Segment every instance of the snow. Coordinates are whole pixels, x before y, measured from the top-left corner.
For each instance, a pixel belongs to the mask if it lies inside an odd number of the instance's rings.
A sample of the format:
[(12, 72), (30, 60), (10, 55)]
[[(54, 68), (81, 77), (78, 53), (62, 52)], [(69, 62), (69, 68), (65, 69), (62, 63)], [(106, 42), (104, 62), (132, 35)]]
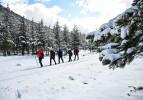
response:
[(124, 40), (121, 42), (121, 46), (123, 46), (127, 44), (128, 40)]
[(133, 13), (138, 10), (138, 7), (136, 6), (132, 6), (132, 7), (126, 10), (125, 12), (132, 13)]
[(118, 34), (119, 34), (118, 30), (119, 29), (115, 28), (111, 30), (110, 33), (111, 35)]
[(122, 27), (121, 30), (121, 38), (124, 39), (128, 34), (128, 26), (124, 27)]
[(143, 47), (143, 43), (141, 43), (143, 42), (139, 43), (139, 47)]
[(106, 49), (104, 50), (100, 53), (104, 55), (109, 54), (113, 54), (118, 53), (118, 50), (116, 49)]
[(7, 40), (7, 42), (8, 42), (12, 44), (13, 44), (15, 43), (11, 40)]
[(98, 54), (81, 51), (80, 52), (80, 59), (72, 62), (68, 62), (68, 57), (66, 56), (64, 57), (65, 63), (49, 66), (49, 56), (44, 58), (43, 64), (46, 65), (42, 68), (38, 68), (39, 66), (35, 59), (35, 56), (20, 56), (0, 57), (0, 100), (142, 100), (143, 96), (143, 91), (139, 91), (133, 92), (132, 86), (138, 87), (139, 86), (143, 86), (143, 79), (142, 81), (143, 73), (143, 69), (142, 64), (143, 58), (138, 58), (133, 61), (130, 65), (128, 65), (123, 69), (110, 70), (108, 67), (102, 65), (98, 59), (99, 55)]
[(97, 31), (94, 32), (95, 38), (94, 36), (94, 41), (100, 40), (100, 39), (102, 35), (103, 34), (99, 34), (101, 33)]
[(103, 61), (106, 60), (110, 60), (111, 63), (116, 60), (122, 57), (121, 56), (120, 54), (107, 54), (103, 57)]
[(109, 32), (110, 34), (111, 28), (107, 28), (105, 29), (100, 33), (106, 36)]
[(113, 21), (114, 28), (115, 27), (117, 27), (117, 24), (116, 24), (121, 18), (122, 20), (123, 14), (121, 14), (117, 16)]
[(104, 46), (99, 47), (104, 50), (105, 49), (111, 49), (113, 47), (118, 45), (118, 43), (111, 43), (107, 44)]
[(135, 51), (135, 47), (131, 47), (133, 48), (128, 48), (127, 53), (128, 54), (130, 54)]
[(139, 30), (137, 31), (136, 31), (135, 35), (137, 36), (143, 33), (141, 32), (143, 31)]
[(118, 53), (117, 49), (106, 49), (102, 51), (99, 55), (99, 57), (102, 57), (108, 54), (114, 54)]

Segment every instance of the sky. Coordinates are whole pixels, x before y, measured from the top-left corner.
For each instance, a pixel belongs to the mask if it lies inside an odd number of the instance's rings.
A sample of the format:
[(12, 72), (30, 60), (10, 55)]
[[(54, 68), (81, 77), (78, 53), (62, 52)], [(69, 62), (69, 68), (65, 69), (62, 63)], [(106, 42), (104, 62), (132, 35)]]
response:
[(130, 7), (133, 0), (1, 0), (2, 4), (5, 6), (8, 4), (11, 10), (17, 13), (26, 18), (31, 20), (33, 18), (35, 22), (40, 22), (41, 19), (43, 19), (45, 25), (50, 26), (48, 25), (53, 26), (58, 19), (60, 25), (63, 27), (65, 23), (68, 27), (70, 31), (74, 27), (72, 26), (77, 25), (80, 31), (84, 33), (88, 33), (96, 30), (103, 24), (108, 22), (111, 19), (115, 17), (123, 12), (128, 8)]

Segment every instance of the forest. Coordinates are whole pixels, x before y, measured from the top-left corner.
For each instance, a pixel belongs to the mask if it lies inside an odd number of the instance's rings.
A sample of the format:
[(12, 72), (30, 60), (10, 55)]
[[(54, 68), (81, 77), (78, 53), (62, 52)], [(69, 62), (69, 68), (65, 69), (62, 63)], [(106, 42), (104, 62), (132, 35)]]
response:
[(55, 24), (56, 25), (50, 26), (51, 25), (48, 26), (44, 25), (44, 21), (41, 19), (38, 23), (34, 22), (33, 17), (31, 21), (27, 19), (23, 16), (21, 16), (17, 14), (10, 10), (9, 6), (7, 4), (7, 7), (2, 7), (4, 6), (0, 5), (0, 51), (1, 55), (5, 56), (10, 55), (20, 55), (31, 54), (35, 54), (36, 50), (40, 47), (42, 47), (48, 54), (48, 48), (52, 47), (52, 48), (56, 49), (61, 48), (65, 50), (68, 48), (82, 47), (82, 43), (85, 42), (85, 35), (79, 31), (78, 26), (76, 25), (74, 25), (73, 29), (70, 31), (66, 24), (62, 26), (58, 21), (58, 19)]

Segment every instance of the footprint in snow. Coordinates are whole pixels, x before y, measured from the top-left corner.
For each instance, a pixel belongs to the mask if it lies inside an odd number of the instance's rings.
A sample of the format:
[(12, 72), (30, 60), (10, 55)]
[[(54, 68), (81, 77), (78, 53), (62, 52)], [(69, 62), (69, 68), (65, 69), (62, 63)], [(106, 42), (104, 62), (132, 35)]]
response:
[(138, 91), (143, 91), (143, 86), (136, 87), (134, 86), (128, 86), (130, 89), (128, 93), (126, 94), (129, 96), (130, 96), (134, 93)]
[(71, 76), (67, 77), (71, 80), (76, 80)]
[(81, 82), (84, 84), (89, 84), (86, 82)]
[(21, 64), (16, 64), (16, 66), (21, 66)]

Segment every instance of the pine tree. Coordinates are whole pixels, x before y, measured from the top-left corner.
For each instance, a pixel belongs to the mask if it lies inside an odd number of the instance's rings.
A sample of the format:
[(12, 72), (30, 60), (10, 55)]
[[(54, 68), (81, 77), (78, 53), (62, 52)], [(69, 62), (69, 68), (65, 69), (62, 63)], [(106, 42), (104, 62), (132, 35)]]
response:
[[(113, 20), (108, 23), (108, 24), (102, 26), (100, 29), (100, 31), (102, 35), (100, 39), (101, 41), (100, 46), (101, 51), (102, 51), (100, 55), (100, 60), (102, 61), (103, 65), (105, 65), (109, 64), (109, 67), (112, 68), (120, 67), (123, 68), (128, 62), (128, 64), (132, 62), (136, 56), (141, 54), (143, 51), (143, 13), (143, 0), (134, 0), (131, 8), (127, 9), (124, 13), (117, 17)], [(105, 51), (107, 52), (109, 53), (105, 53)], [(104, 46), (101, 47), (101, 45), (102, 45)], [(109, 23), (113, 23), (111, 24), (109, 24)]]
[(47, 47), (54, 47), (55, 39), (54, 40), (55, 37), (53, 32), (51, 28), (51, 27), (50, 25), (47, 29), (47, 33), (46, 38)]
[(27, 32), (27, 28), (26, 30), (27, 26), (26, 28), (25, 18), (23, 17), (22, 16), (20, 25), (19, 30), (19, 38), (18, 36), (19, 40), (19, 45), (21, 50), (21, 54), (24, 55), (25, 53), (27, 42), (27, 34), (26, 36)]
[(63, 43), (65, 48), (66, 48), (69, 47), (67, 48), (71, 47), (70, 42), (71, 41), (69, 31), (67, 26), (65, 25), (64, 24), (63, 33)]
[(88, 39), (88, 44), (90, 52), (92, 51), (94, 43), (94, 34), (88, 34), (86, 37), (87, 41)]
[(44, 28), (43, 21), (42, 19), (38, 25), (37, 34), (37, 44), (40, 48), (41, 47), (45, 48), (45, 33)]
[(2, 20), (0, 29), (1, 35), (1, 41), (0, 45), (1, 43), (1, 48), (3, 52), (3, 54), (4, 56), (9, 55), (10, 55), (10, 51), (13, 47), (14, 46), (14, 42), (12, 41), (12, 37), (10, 31), (11, 30), (12, 30), (10, 18), (9, 11), (8, 11), (4, 14), (3, 18), (3, 22)]
[(74, 27), (71, 33), (72, 38), (71, 42), (72, 40), (72, 47), (75, 48), (79, 47), (79, 46), (81, 43), (80, 37), (80, 33), (77, 26), (75, 24)]
[(55, 46), (59, 48), (61, 47), (61, 29), (58, 21), (57, 21), (53, 29), (53, 32), (55, 36)]
[(30, 32), (30, 36), (31, 34), (30, 39), (30, 45), (32, 52), (32, 54), (35, 54), (36, 49), (35, 51), (36, 45), (36, 34), (35, 27), (33, 19), (32, 18), (30, 29), (31, 27)]
[(45, 27), (46, 31), (45, 40), (46, 44), (45, 45), (46, 55), (49, 55), (49, 48), (53, 47), (52, 48), (54, 47), (55, 40), (54, 37), (54, 33), (52, 31), (51, 26), (47, 27)]

